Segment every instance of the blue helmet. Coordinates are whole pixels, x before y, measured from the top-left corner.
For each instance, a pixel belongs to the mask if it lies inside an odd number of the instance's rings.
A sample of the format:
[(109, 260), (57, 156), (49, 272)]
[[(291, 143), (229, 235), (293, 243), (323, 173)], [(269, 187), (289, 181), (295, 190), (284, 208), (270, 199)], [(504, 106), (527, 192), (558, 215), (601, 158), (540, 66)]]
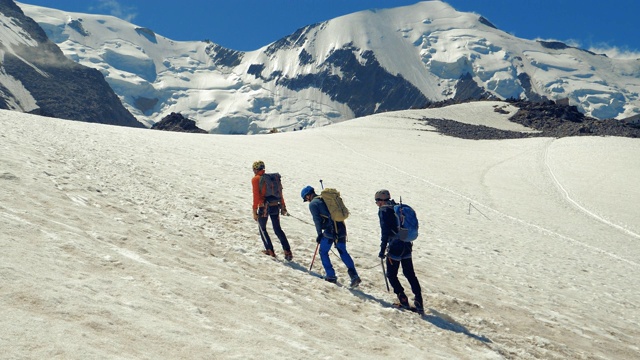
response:
[(314, 192), (315, 192), (314, 188), (308, 185), (301, 190), (301, 196), (303, 200), (303, 202), (306, 201), (305, 198), (308, 195)]

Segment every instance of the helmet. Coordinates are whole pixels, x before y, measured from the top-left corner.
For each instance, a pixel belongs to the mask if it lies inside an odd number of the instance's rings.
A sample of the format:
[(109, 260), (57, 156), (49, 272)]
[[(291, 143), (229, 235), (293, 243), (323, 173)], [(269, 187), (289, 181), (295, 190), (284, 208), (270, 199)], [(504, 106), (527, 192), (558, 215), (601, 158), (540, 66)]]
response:
[(385, 189), (380, 189), (382, 190), (378, 190), (375, 194), (375, 200), (388, 200), (390, 199), (390, 195), (389, 191)]
[(261, 170), (265, 168), (265, 166), (264, 162), (259, 160), (254, 162), (252, 168), (255, 170)]
[(315, 192), (314, 188), (308, 185), (309, 186), (305, 186), (301, 191), (301, 196), (303, 200), (303, 202), (307, 202), (306, 201), (305, 197), (310, 194)]

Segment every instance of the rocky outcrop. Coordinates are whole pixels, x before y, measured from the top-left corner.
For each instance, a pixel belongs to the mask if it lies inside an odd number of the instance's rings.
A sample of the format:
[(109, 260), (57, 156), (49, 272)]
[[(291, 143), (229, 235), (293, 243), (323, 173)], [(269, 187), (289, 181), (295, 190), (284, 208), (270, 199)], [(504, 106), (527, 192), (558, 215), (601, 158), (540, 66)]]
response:
[(492, 95), (484, 89), (479, 86), (473, 79), (470, 73), (467, 73), (460, 77), (460, 78), (456, 85), (456, 91), (452, 101), (464, 102), (472, 100), (477, 100), (485, 98), (492, 98)]
[[(553, 137), (558, 138), (572, 136), (614, 136), (636, 138), (640, 138), (640, 126), (628, 121), (623, 121), (612, 119), (603, 120), (587, 117), (574, 106), (559, 104), (552, 101), (538, 102), (532, 102), (520, 100), (509, 101), (521, 109), (509, 120), (541, 132), (537, 133), (526, 133), (501, 130), (490, 127), (467, 124), (445, 119), (422, 119), (429, 125), (435, 127), (441, 134), (460, 138), (477, 140), (510, 139), (533, 137)], [(495, 111), (502, 111), (497, 107)]]
[(512, 101), (520, 109), (510, 120), (525, 126), (541, 131), (543, 136), (559, 137), (592, 135), (595, 136), (614, 136), (631, 137), (635, 138), (640, 137), (640, 129), (625, 121), (610, 119), (601, 120), (589, 117), (579, 112), (576, 106), (564, 105), (549, 101), (539, 103), (522, 101)]
[(153, 125), (150, 129), (157, 130), (172, 131), (176, 132), (199, 133), (206, 133), (208, 132), (197, 127), (195, 121), (185, 118), (182, 114), (173, 112), (171, 114), (165, 117), (159, 122)]

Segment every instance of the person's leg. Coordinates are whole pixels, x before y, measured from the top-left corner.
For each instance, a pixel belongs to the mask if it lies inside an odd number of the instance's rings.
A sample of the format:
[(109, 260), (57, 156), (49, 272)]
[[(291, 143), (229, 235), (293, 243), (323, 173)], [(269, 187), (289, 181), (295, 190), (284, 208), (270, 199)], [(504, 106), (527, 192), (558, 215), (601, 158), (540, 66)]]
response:
[(344, 241), (339, 241), (335, 245), (341, 259), (345, 265), (348, 269), (354, 269), (355, 271), (355, 264), (352, 258), (348, 252), (346, 248), (346, 242)]
[(290, 251), (290, 245), (286, 236), (284, 232), (281, 227), (280, 220), (280, 210), (278, 206), (269, 206), (269, 213), (274, 231), (280, 242), (284, 251)]
[(266, 226), (268, 219), (267, 215), (262, 213), (263, 212), (265, 211), (265, 208), (261, 208), (261, 212), (259, 215), (258, 220), (259, 229), (261, 237), (262, 240), (266, 251), (273, 251), (273, 246), (270, 238), (268, 233), (267, 232)]
[(348, 252), (346, 246), (346, 241), (339, 241), (335, 246), (343, 262), (347, 268), (351, 280), (351, 284), (350, 286), (354, 287), (360, 284), (360, 279), (356, 269), (355, 264), (352, 258)]
[(415, 272), (411, 258), (403, 259), (402, 262), (403, 273), (410, 285), (413, 293), (415, 297), (414, 305), (418, 308), (423, 308), (423, 300), (421, 291), (421, 287)]
[(406, 296), (404, 293), (404, 289), (401, 284), (398, 278), (398, 273), (400, 265), (400, 261), (393, 260), (389, 258), (386, 259), (387, 271), (387, 277), (395, 293), (402, 304), (407, 303)]
[(329, 252), (333, 243), (332, 239), (325, 238), (323, 237), (320, 243), (319, 250), (319, 254), (326, 274), (325, 279), (329, 281), (335, 282), (336, 278), (335, 272), (329, 257)]

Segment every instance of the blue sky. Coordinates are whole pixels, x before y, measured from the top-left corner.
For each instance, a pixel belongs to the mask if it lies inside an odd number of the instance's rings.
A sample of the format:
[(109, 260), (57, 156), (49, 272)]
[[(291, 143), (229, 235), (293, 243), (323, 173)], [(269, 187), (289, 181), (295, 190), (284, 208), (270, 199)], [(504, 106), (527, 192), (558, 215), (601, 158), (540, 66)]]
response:
[[(208, 39), (223, 46), (237, 50), (253, 50), (277, 40), (304, 26), (361, 10), (387, 8), (415, 4), (417, 0), (181, 0), (24, 0), (25, 3), (76, 12), (110, 14), (151, 29), (161, 35), (179, 41)], [(543, 38), (563, 41), (587, 49), (601, 50), (608, 49), (607, 54), (611, 56), (627, 53), (640, 57), (640, 38), (637, 34), (637, 16), (640, 12), (640, 0), (614, 0), (610, 1), (582, 0), (447, 0), (449, 4), (460, 11), (473, 12), (482, 15), (498, 27), (521, 38), (530, 39)]]

